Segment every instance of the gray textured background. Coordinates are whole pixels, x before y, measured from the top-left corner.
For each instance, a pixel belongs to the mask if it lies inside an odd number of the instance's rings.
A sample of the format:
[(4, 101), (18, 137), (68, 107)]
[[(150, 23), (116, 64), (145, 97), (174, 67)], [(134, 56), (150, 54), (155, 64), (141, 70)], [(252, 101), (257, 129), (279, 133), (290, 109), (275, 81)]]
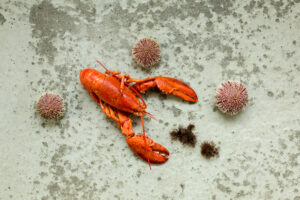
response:
[[(0, 127), (0, 199), (161, 199), (284, 199), (299, 200), (300, 162), (300, 59), (300, 0), (268, 0), (264, 1), (242, 0), (167, 1), (142, 1), (138, 3), (132, 0), (112, 1), (61, 1), (57, 0), (29, 1), (1, 0), (0, 7), (0, 108), (1, 112)], [(115, 123), (107, 118), (81, 85), (79, 79), (79, 71), (87, 66), (104, 71), (96, 64), (95, 59), (101, 60), (110, 70), (120, 70), (136, 78), (159, 75), (177, 77), (189, 83), (197, 92), (199, 99), (198, 104), (191, 104), (150, 90), (144, 97), (148, 105), (148, 111), (157, 117), (159, 121), (145, 119), (146, 134), (167, 148), (171, 153), (169, 161), (163, 165), (153, 166), (153, 171), (131, 152)], [(236, 117), (226, 117), (214, 108), (215, 88), (224, 80), (241, 80), (246, 86), (250, 97), (248, 107)], [(162, 46), (162, 59), (159, 65), (150, 71), (143, 70), (135, 64), (131, 57), (131, 47), (142, 37), (154, 37)], [(55, 92), (63, 95), (67, 104), (66, 116), (58, 123), (49, 123), (42, 120), (35, 111), (35, 102), (44, 92)], [(194, 123), (198, 142), (195, 148), (187, 147), (170, 139), (169, 132), (180, 124), (184, 126)], [(212, 140), (220, 146), (220, 157), (207, 161), (200, 154), (200, 143), (205, 140)], [(133, 116), (135, 133), (141, 133), (141, 124), (139, 118)]]

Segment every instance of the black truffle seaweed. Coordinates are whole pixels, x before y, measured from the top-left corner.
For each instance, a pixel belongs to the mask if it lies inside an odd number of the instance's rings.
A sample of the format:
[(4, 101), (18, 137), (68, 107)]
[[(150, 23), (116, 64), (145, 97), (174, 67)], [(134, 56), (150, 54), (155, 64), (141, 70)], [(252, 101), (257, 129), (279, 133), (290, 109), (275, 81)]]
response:
[(196, 137), (194, 133), (192, 132), (192, 128), (193, 130), (195, 126), (192, 124), (191, 124), (186, 127), (188, 128), (184, 128), (180, 126), (179, 128), (172, 131), (170, 133), (172, 140), (179, 140), (182, 144), (187, 145), (194, 147), (195, 147), (196, 141)]
[(219, 147), (215, 147), (217, 146), (212, 142), (211, 142), (206, 141), (201, 144), (201, 152), (202, 156), (206, 158), (207, 159), (209, 159), (215, 156), (218, 156), (219, 154)]

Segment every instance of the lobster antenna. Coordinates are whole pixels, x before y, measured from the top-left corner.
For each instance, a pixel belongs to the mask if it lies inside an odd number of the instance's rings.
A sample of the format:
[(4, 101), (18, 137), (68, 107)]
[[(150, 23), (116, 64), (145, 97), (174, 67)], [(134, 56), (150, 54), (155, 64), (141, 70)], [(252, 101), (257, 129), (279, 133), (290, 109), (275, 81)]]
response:
[(106, 71), (109, 71), (100, 61), (96, 60), (96, 62), (100, 64)]
[(147, 145), (145, 133), (144, 125), (143, 118), (143, 114), (140, 114), (142, 124), (143, 132), (145, 147), (145, 149), (147, 153), (148, 159), (148, 163), (151, 171), (151, 168), (152, 170), (149, 158), (149, 152), (147, 152)]
[(147, 112), (143, 113), (152, 119), (157, 121), (156, 117), (150, 113)]

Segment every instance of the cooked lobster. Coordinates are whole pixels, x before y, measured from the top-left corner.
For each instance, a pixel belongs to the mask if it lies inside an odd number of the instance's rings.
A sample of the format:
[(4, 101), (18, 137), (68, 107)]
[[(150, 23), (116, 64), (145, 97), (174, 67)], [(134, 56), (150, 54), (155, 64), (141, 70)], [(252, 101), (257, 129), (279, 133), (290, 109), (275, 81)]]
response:
[[(106, 70), (104, 74), (94, 69), (87, 68), (82, 70), (80, 73), (80, 80), (83, 86), (89, 93), (92, 98), (98, 103), (99, 103), (104, 113), (110, 118), (117, 122), (118, 127), (126, 137), (126, 142), (134, 153), (143, 160), (149, 163), (150, 169), (152, 169), (150, 163), (159, 164), (166, 162), (169, 156), (169, 151), (164, 147), (145, 135), (143, 115), (154, 117), (146, 111), (147, 106), (140, 94), (145, 92), (148, 88), (155, 87), (167, 94), (172, 94), (184, 100), (192, 102), (197, 102), (198, 100), (197, 95), (191, 87), (185, 83), (175, 78), (156, 76), (158, 77), (150, 77), (143, 79), (133, 79), (127, 74), (121, 76), (120, 71), (109, 71), (100, 61), (96, 61)], [(132, 126), (132, 121), (129, 117), (130, 114), (140, 116), (143, 129), (143, 135), (135, 135)]]

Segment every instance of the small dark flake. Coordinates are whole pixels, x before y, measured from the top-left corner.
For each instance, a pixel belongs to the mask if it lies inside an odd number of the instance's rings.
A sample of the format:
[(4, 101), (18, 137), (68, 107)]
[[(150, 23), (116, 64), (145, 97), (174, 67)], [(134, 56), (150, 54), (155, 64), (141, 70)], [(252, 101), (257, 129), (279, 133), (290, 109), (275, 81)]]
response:
[(0, 25), (3, 25), (6, 21), (5, 17), (0, 13)]
[(206, 159), (210, 159), (211, 157), (218, 156), (219, 154), (219, 147), (215, 147), (217, 146), (212, 142), (208, 142), (206, 141), (201, 144), (201, 151), (202, 157), (203, 155)]
[(195, 127), (193, 126), (195, 125), (191, 124), (186, 128), (184, 128), (180, 126), (179, 128), (170, 132), (170, 133), (172, 140), (178, 140), (182, 143), (190, 146), (195, 147), (196, 141), (196, 137), (192, 130)]

